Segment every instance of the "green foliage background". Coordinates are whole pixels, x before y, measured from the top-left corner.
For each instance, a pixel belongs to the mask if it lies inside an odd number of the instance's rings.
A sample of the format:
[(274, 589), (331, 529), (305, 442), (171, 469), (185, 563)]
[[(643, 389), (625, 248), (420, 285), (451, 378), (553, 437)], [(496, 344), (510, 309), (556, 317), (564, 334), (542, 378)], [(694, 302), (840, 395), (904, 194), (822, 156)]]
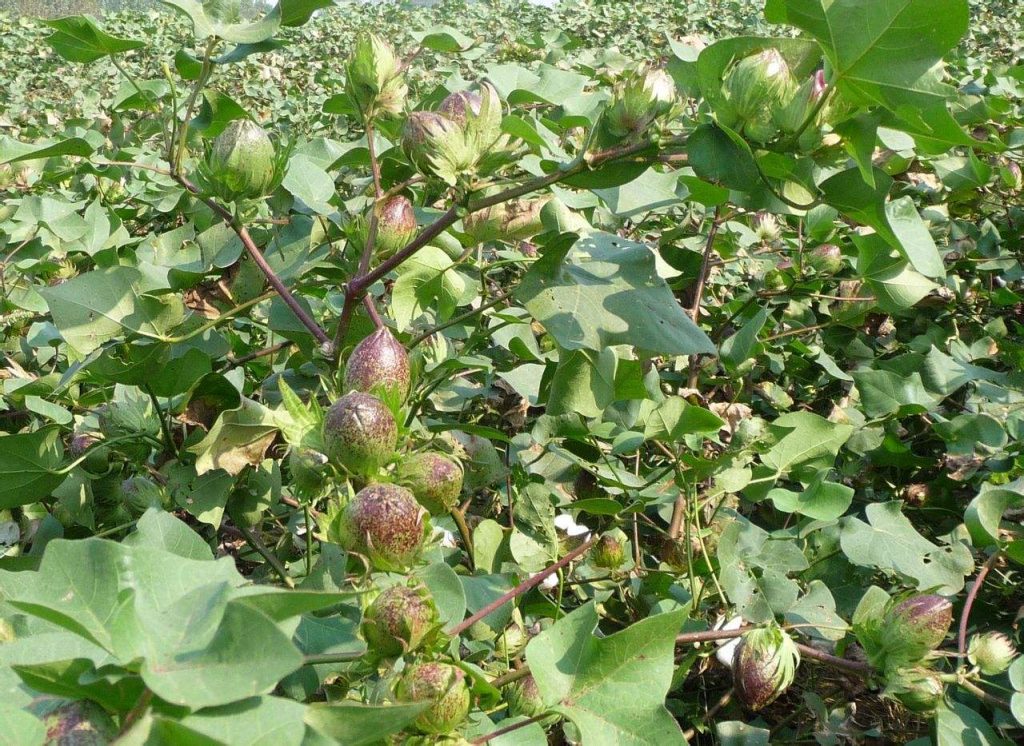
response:
[[(457, 661), (473, 688), (473, 715), (460, 734), (472, 741), (516, 722), (508, 691), (528, 665), (546, 714), (496, 743), (668, 743), (846, 742), (1003, 743), (1020, 737), (1024, 714), (1024, 659), (989, 677), (958, 658), (955, 629), (936, 656), (905, 657), (880, 629), (891, 606), (909, 594), (940, 593), (970, 633), (1001, 632), (1018, 642), (1024, 556), (1024, 211), (1019, 167), (1024, 149), (1024, 3), (971, 1), (966, 34), (958, 42), (960, 1), (879, 3), (901, 11), (833, 38), (828, 13), (864, 12), (856, 1), (565, 3), (553, 9), (503, 0), (467, 4), (453, 0), (425, 8), (405, 3), (340, 3), (274, 35), (274, 45), (218, 68), (183, 141), (190, 186), (170, 173), (160, 143), (202, 64), (188, 17), (163, 8), (105, 14), (106, 45), (85, 65), (63, 59), (76, 48), (34, 17), (0, 14), (0, 354), (0, 718), (24, 744), (40, 742), (39, 697), (95, 701), (135, 743), (372, 743), (411, 724), (420, 711), (391, 695), (403, 665), (423, 657)], [(376, 30), (405, 55), (422, 44), (407, 73), (411, 107), (427, 109), (486, 74), (505, 101), (505, 130), (521, 139), (498, 184), (540, 184), (553, 200), (532, 240), (473, 241), (460, 221), (370, 289), (389, 325), (412, 353), (417, 383), (400, 411), (402, 450), (438, 448), (461, 457), (466, 469), (465, 509), (433, 520), (440, 532), (408, 575), (370, 572), (340, 549), (336, 518), (360, 480), (319, 462), (321, 411), (340, 393), (338, 365), (243, 256), (242, 223), (305, 311), (331, 332), (345, 312), (345, 284), (359, 273), (357, 231), (374, 189), (365, 124), (346, 95), (345, 62), (359, 31)], [(762, 48), (771, 34), (795, 68), (824, 54), (839, 94), (860, 105), (812, 150), (750, 142), (720, 127), (721, 82), (733, 58)], [(796, 682), (775, 705), (753, 715), (735, 703), (731, 674), (698, 635), (733, 617), (755, 626), (781, 624), (805, 647)], [(202, 154), (227, 121), (249, 115), (275, 134), (288, 172), (269, 199), (218, 211), (203, 202)], [(411, 580), (430, 589), (443, 628), (458, 632), (398, 661), (373, 658), (358, 627), (362, 612), (383, 587)], [(604, 141), (597, 114), (628, 66), (641, 60), (667, 66), (684, 101), (648, 143)], [(381, 122), (374, 141), (384, 184), (412, 194), (421, 226), (443, 217), (454, 198), (468, 212), (486, 191), (418, 179), (398, 144), (401, 122)], [(567, 526), (620, 541), (626, 561), (612, 571), (587, 553), (537, 588), (463, 629), (462, 621), (579, 546)], [(925, 715), (899, 705), (907, 671), (942, 676), (943, 701)], [(359, 310), (339, 336), (342, 358), (373, 326)], [(590, 171), (578, 157), (588, 148), (614, 155)], [(903, 22), (928, 41), (907, 42)]]

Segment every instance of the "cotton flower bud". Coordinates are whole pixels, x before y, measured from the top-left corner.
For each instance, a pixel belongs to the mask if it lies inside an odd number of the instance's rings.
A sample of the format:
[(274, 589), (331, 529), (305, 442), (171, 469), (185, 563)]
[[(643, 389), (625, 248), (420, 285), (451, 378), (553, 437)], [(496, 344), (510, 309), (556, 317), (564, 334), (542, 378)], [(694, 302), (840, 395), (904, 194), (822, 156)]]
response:
[(722, 123), (745, 134), (757, 142), (767, 142), (778, 134), (779, 129), (774, 120), (775, 112), (791, 98), (795, 84), (786, 61), (777, 49), (770, 48), (746, 57), (735, 64), (726, 77), (722, 92), (727, 104), (726, 110), (717, 113)]
[(972, 636), (968, 649), (968, 658), (972, 664), (977, 665), (984, 675), (992, 676), (1000, 674), (1007, 670), (1017, 654), (1017, 649), (1008, 636), (1002, 633), (994, 632)]
[(670, 110), (676, 99), (675, 84), (667, 72), (656, 67), (631, 73), (616, 85), (608, 114), (608, 128), (614, 136), (622, 137), (643, 131), (657, 118)]
[(389, 113), (399, 113), (403, 107), (407, 91), (405, 84), (401, 77), (401, 66), (392, 46), (375, 33), (363, 32), (357, 36), (353, 50), (347, 65), (347, 74), (350, 94), (363, 112), (383, 111)]
[(274, 187), (277, 166), (275, 148), (269, 136), (258, 124), (247, 119), (233, 120), (215, 139), (206, 164), (206, 172), (215, 192), (225, 200), (257, 199), (266, 195)]

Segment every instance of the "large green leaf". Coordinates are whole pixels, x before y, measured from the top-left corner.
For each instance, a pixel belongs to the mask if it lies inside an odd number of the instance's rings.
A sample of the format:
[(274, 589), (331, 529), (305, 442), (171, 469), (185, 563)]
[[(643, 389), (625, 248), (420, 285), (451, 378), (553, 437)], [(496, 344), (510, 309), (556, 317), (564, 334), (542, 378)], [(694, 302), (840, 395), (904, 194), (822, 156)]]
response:
[(71, 16), (44, 22), (55, 31), (46, 40), (59, 55), (73, 62), (89, 63), (106, 56), (110, 56), (144, 47), (145, 43), (141, 41), (114, 37), (103, 31), (91, 18), (84, 16)]
[(970, 550), (960, 542), (940, 546), (929, 541), (920, 534), (902, 511), (902, 501), (869, 504), (865, 511), (867, 522), (851, 516), (841, 519), (841, 547), (848, 559), (855, 564), (895, 573), (913, 580), (920, 589), (938, 589), (938, 593), (951, 594), (959, 592), (964, 587), (964, 577), (973, 571), (974, 563)]
[(174, 295), (154, 296), (146, 293), (153, 288), (153, 282), (139, 270), (131, 267), (118, 266), (88, 272), (57, 286), (40, 291), (49, 307), (54, 323), (70, 347), (82, 355), (86, 355), (110, 340), (132, 333), (158, 339), (163, 338), (184, 319), (185, 311), (181, 298)]
[(110, 651), (122, 665), (140, 661), (139, 673), (147, 686), (163, 700), (195, 709), (222, 705), (269, 692), (281, 679), (302, 665), (301, 655), (277, 620), (336, 603), (344, 596), (330, 593), (303, 593), (282, 603), (276, 600), (278, 591), (240, 588), (244, 582), (231, 560), (192, 559), (157, 548), (170, 527), (157, 528), (150, 518), (147, 538), (131, 545), (95, 538), (78, 541), (57, 540), (50, 542), (37, 572), (0, 572), (0, 594), (10, 606), (64, 628)]
[(379, 743), (388, 736), (399, 731), (414, 720), (426, 708), (426, 703), (421, 703), (380, 706), (365, 705), (353, 702), (342, 702), (335, 704), (315, 704), (308, 707), (305, 716), (305, 723), (324, 735), (348, 746), (366, 746)]
[(657, 746), (686, 742), (678, 724), (663, 704), (672, 679), (675, 638), (685, 618), (683, 611), (660, 614), (643, 620), (622, 631), (600, 639), (593, 637), (599, 617), (592, 602), (576, 610), (533, 639), (527, 647), (526, 657), (545, 704), (571, 720), (579, 728), (582, 741), (590, 746), (623, 746), (631, 744)]
[[(191, 19), (195, 35), (200, 38), (216, 37), (238, 44), (255, 44), (271, 38), (278, 30), (282, 21), (282, 12), (280, 4), (276, 6), (262, 18), (253, 22), (243, 22), (239, 3), (226, 0), (159, 0), (164, 4), (176, 9)], [(297, 20), (300, 15), (296, 15), (289, 19)]]
[(772, 422), (770, 429), (778, 438), (770, 450), (761, 457), (763, 462), (781, 475), (793, 471), (798, 477), (807, 473), (816, 474), (820, 469), (832, 467), (839, 449), (849, 438), (853, 431), (852, 426), (831, 422), (813, 413), (797, 411), (783, 415)]
[(55, 473), (61, 464), (63, 456), (59, 428), (50, 426), (36, 432), (0, 437), (0, 510), (34, 502), (50, 495), (52, 491), (64, 481), (66, 475)]
[(654, 255), (647, 246), (605, 233), (594, 233), (559, 251), (550, 251), (534, 264), (516, 291), (516, 296), (563, 348), (601, 350), (614, 345), (631, 345), (650, 352), (669, 355), (684, 355), (715, 352), (714, 345), (686, 314), (663, 279), (657, 275)]
[(302, 743), (305, 730), (304, 720), (305, 706), (298, 702), (277, 697), (263, 696), (246, 699), (223, 706), (203, 709), (184, 718), (181, 723), (188, 728), (226, 743), (248, 746), (298, 746)]
[(942, 105), (944, 99), (953, 93), (953, 88), (941, 82), (941, 61), (967, 31), (969, 12), (967, 0), (767, 0), (764, 13), (770, 22), (791, 24), (810, 34), (822, 47), (831, 66), (830, 81), (852, 102), (867, 105), (879, 105), (896, 112), (905, 107), (931, 108)]

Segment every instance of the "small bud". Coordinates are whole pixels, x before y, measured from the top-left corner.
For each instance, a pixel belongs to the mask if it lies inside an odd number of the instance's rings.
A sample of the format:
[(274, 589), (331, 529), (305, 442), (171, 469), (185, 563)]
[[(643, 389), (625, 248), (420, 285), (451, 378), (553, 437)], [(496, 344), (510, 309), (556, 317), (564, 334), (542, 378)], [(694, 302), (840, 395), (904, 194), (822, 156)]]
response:
[(781, 228), (776, 217), (770, 213), (762, 212), (757, 214), (754, 223), (754, 233), (760, 243), (770, 244), (776, 242), (781, 236)]
[(941, 701), (944, 695), (945, 687), (941, 680), (934, 674), (928, 671), (916, 669), (899, 669), (888, 676), (885, 694), (897, 700), (909, 711), (922, 714), (927, 714), (933, 712)]
[(837, 273), (842, 269), (843, 263), (842, 254), (839, 246), (832, 244), (821, 244), (805, 255), (805, 261), (807, 265), (819, 274), (831, 275)]
[(140, 515), (151, 507), (162, 508), (168, 503), (169, 497), (163, 488), (147, 477), (137, 476), (123, 480), (121, 490), (125, 507), (134, 515)]
[(419, 111), (410, 114), (403, 129), (401, 144), (404, 152), (415, 167), (425, 175), (437, 177), (454, 186), (459, 175), (471, 168), (474, 162), (473, 154), (467, 145), (463, 129), (454, 121), (441, 113)]
[(631, 73), (616, 85), (608, 114), (608, 124), (610, 132), (615, 136), (622, 137), (643, 131), (657, 118), (670, 110), (676, 99), (675, 84), (667, 72), (656, 67)]
[(377, 216), (377, 229), (374, 247), (374, 253), (380, 259), (388, 258), (408, 244), (416, 235), (418, 227), (412, 203), (409, 199), (401, 195), (396, 195), (379, 204), (374, 208)]
[(515, 681), (506, 688), (505, 697), (510, 715), (531, 718), (539, 717), (548, 709), (545, 705), (535, 678), (531, 674)]
[(425, 587), (410, 588), (402, 586), (392, 586), (381, 592), (366, 611), (362, 625), (363, 635), (371, 649), (380, 656), (395, 657), (416, 650), (424, 643), (431, 632), (435, 631), (438, 623), (437, 612), (429, 593)]
[(751, 711), (759, 711), (776, 700), (793, 682), (800, 659), (799, 651), (786, 633), (776, 626), (752, 630), (744, 634), (737, 650), (733, 668), (734, 685), (740, 702)]
[(397, 424), (391, 411), (377, 397), (353, 390), (338, 399), (326, 412), (323, 425), (323, 437), (328, 457), (349, 471), (364, 476), (372, 475), (393, 455), (397, 442)]
[(207, 161), (207, 171), (211, 184), (218, 195), (227, 200), (257, 199), (264, 196), (273, 188), (276, 177), (276, 153), (271, 139), (259, 125), (247, 119), (233, 120), (215, 139)]
[(1016, 647), (1007, 635), (997, 632), (992, 632), (973, 636), (968, 647), (968, 658), (972, 664), (977, 665), (984, 675), (991, 676), (1000, 674), (1007, 670), (1017, 654)]
[(443, 100), (439, 108), (440, 113), (448, 117), (462, 129), (466, 145), (472, 154), (472, 161), (477, 161), (489, 152), (501, 136), (502, 106), (499, 95), (494, 87), (486, 82), (479, 84), (479, 92), (462, 91), (451, 94)]
[(389, 43), (376, 34), (362, 31), (357, 37), (347, 65), (348, 84), (350, 94), (364, 113), (370, 113), (378, 111), (395, 114), (401, 111), (406, 97), (407, 89), (401, 77), (401, 66), (393, 48)]
[(499, 658), (514, 658), (522, 652), (529, 640), (529, 637), (519, 617), (519, 622), (514, 617), (512, 622), (505, 629), (495, 642), (495, 649), (496, 653)]
[(456, 460), (435, 452), (420, 452), (406, 457), (401, 460), (396, 471), (397, 480), (411, 489), (417, 500), (433, 515), (446, 515), (455, 506), (462, 491), (464, 476), (463, 468)]
[(595, 546), (593, 552), (593, 563), (598, 567), (609, 569), (615, 569), (621, 566), (624, 560), (624, 552), (622, 543), (615, 536), (608, 534), (604, 534), (599, 540)]

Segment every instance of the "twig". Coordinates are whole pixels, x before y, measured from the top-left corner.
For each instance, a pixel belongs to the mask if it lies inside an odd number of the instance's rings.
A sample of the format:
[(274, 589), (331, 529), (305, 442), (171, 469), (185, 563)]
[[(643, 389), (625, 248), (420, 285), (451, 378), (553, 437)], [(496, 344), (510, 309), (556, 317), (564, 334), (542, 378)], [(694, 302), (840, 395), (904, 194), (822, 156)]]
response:
[(262, 357), (272, 355), (282, 350), (293, 346), (295, 344), (290, 341), (284, 341), (244, 355), (237, 358), (229, 355), (226, 361), (231, 365), (240, 365)]
[(817, 324), (788, 330), (767, 336), (762, 341), (768, 342), (791, 336), (820, 330), (832, 325), (833, 322), (828, 322)]
[(407, 346), (410, 350), (417, 346), (430, 337), (437, 333), (460, 323), (499, 304), (510, 297), (516, 288), (510, 288), (500, 293), (479, 307), (471, 309), (427, 330), (413, 338)]
[[(699, 324), (699, 319), (703, 293), (705, 288), (709, 272), (711, 256), (715, 239), (722, 221), (721, 206), (715, 208), (712, 224), (706, 239), (701, 267), (690, 313), (691, 318), (695, 324)], [(689, 368), (688, 385), (691, 389), (696, 386), (699, 374), (699, 366), (700, 354), (693, 354), (690, 359)]]
[(967, 633), (969, 618), (973, 605), (988, 573), (1002, 555), (1002, 550), (998, 550), (989, 557), (980, 570), (965, 600), (960, 619), (958, 631), (958, 658), (961, 663), (966, 652), (967, 644)]
[(454, 507), (450, 513), (459, 531), (468, 559), (471, 572), (475, 570), (475, 565), (472, 536), (465, 518), (464, 512), (459, 507)]
[(240, 524), (236, 524), (236, 526), (245, 539), (247, 543), (265, 559), (280, 577), (283, 582), (290, 588), (294, 588), (294, 582), (288, 574), (286, 569), (277, 556), (270, 551), (250, 529)]
[(1000, 708), (1009, 712), (1010, 710), (1010, 702), (989, 693), (985, 691), (975, 684), (965, 679), (962, 679), (957, 682), (959, 686), (972, 694), (985, 703), (991, 706)]
[(529, 666), (524, 665), (520, 668), (514, 669), (503, 675), (491, 680), (490, 684), (496, 688), (501, 688), (511, 683), (527, 676), (531, 673)]
[(270, 266), (248, 232), (247, 228), (239, 222), (229, 210), (212, 198), (202, 195), (200, 190), (191, 181), (181, 174), (176, 174), (172, 177), (187, 190), (197, 196), (232, 228), (241, 240), (247, 252), (274, 290), (319, 343), (329, 351), (332, 346), (331, 339), (300, 304)]
[(138, 719), (143, 715), (148, 708), (154, 695), (152, 691), (147, 687), (142, 693), (136, 703), (124, 718), (120, 731), (121, 735), (127, 733)]
[(376, 152), (376, 147), (374, 141), (374, 130), (372, 118), (367, 117), (365, 121), (365, 135), (367, 139), (367, 144), (376, 199), (379, 200), (382, 196), (383, 192), (381, 184), (381, 176), (380, 167)]
[(518, 722), (495, 731), (484, 736), (479, 737), (470, 742), (475, 745), (479, 744), (483, 744), (501, 736), (537, 722), (545, 717), (545, 713)]
[[(351, 289), (352, 283), (346, 284), (343, 306), (334, 335), (334, 355), (340, 354), (347, 331), (353, 314), (364, 293), (356, 293)], [(360, 258), (356, 274), (356, 279), (366, 275), (373, 252), (378, 228), (378, 220), (376, 207), (370, 209), (367, 236)]]
[(447, 634), (453, 637), (457, 636), (477, 622), (489, 615), (509, 601), (522, 595), (539, 585), (549, 576), (557, 572), (590, 549), (599, 537), (593, 537), (566, 555), (555, 563), (528, 579), (469, 617), (448, 630)]
[(839, 668), (862, 677), (866, 678), (871, 675), (873, 669), (870, 664), (846, 659), (823, 652), (813, 647), (799, 643), (795, 643), (803, 658), (814, 660), (826, 664), (835, 668)]
[[(731, 701), (735, 690), (731, 688), (726, 691), (712, 707), (707, 710), (704, 716), (705, 721), (709, 720)], [(696, 727), (691, 727), (684, 732), (683, 736), (684, 742), (690, 742), (696, 735)]]
[(142, 387), (150, 398), (155, 410), (160, 423), (165, 442), (165, 451), (177, 457), (179, 456), (179, 451), (171, 433), (167, 419), (168, 419), (160, 405), (157, 397), (151, 386), (147, 383), (143, 383)]

